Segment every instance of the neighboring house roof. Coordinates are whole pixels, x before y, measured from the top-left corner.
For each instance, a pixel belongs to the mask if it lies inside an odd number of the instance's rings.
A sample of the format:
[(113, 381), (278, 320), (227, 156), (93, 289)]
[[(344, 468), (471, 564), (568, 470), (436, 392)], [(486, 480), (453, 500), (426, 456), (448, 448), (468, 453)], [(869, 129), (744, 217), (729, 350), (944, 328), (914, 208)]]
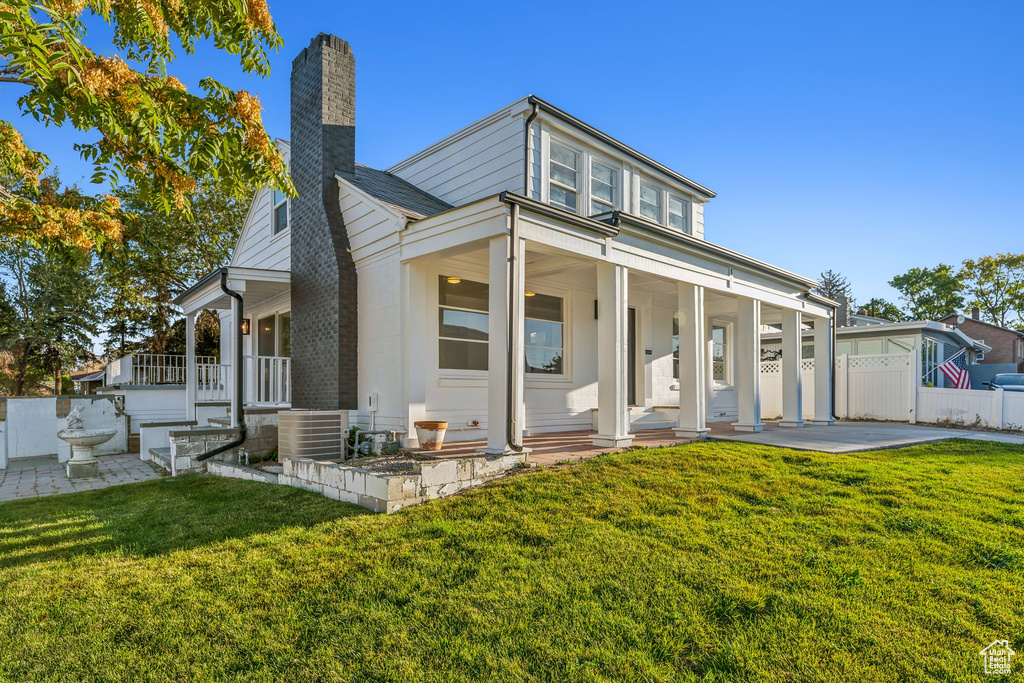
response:
[[(943, 334), (960, 340), (963, 346), (986, 352), (991, 351), (991, 347), (983, 342), (974, 339), (955, 327), (936, 321), (919, 321), (893, 322), (845, 326), (836, 328), (836, 337), (851, 336), (885, 335), (900, 333), (920, 333), (926, 331)], [(781, 339), (781, 331), (762, 334), (762, 340), (770, 340)], [(805, 329), (802, 336), (808, 336), (811, 332)]]
[(453, 208), (450, 204), (420, 189), (408, 182), (388, 172), (375, 169), (356, 163), (354, 175), (338, 174), (366, 194), (396, 210), (407, 218), (417, 220), (431, 216)]
[(69, 376), (71, 380), (77, 382), (88, 382), (100, 380), (104, 377), (106, 371), (102, 371), (73, 373)]
[[(1014, 329), (1001, 326), (996, 324), (981, 320), (968, 317), (964, 321), (979, 324), (1013, 333), (1024, 338), (1024, 331)], [(959, 314), (951, 314), (941, 319), (941, 322), (951, 324), (946, 321), (955, 321)]]

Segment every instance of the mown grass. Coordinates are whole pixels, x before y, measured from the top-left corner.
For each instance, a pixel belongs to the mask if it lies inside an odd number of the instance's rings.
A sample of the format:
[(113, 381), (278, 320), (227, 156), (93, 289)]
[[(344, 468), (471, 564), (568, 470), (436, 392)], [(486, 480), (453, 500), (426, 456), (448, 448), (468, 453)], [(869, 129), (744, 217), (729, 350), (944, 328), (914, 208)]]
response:
[(197, 476), (0, 505), (0, 678), (80, 680), (215, 679), (384, 681), (391, 680), (964, 680), (982, 677), (979, 650), (997, 637), (1024, 648), (1024, 451), (1011, 445), (954, 442), (936, 446), (838, 456), (715, 443), (612, 455), (561, 469), (528, 473), (389, 517), (377, 516), (299, 490)]

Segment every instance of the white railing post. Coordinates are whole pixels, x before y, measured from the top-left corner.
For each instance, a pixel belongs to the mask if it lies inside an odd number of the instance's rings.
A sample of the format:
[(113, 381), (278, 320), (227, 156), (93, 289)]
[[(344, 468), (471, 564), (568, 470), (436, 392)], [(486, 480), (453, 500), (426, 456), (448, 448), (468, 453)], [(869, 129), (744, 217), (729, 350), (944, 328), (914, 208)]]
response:
[(992, 401), (992, 418), (989, 425), (999, 430), (1004, 428), (1004, 422), (1003, 418), (1004, 412), (1004, 389), (1000, 387), (992, 391), (993, 396)]
[(922, 365), (921, 350), (919, 346), (915, 344), (913, 351), (908, 355), (909, 369), (908, 390), (908, 400), (909, 422), (914, 425), (917, 421), (919, 398), (919, 390), (921, 386), (921, 369)]

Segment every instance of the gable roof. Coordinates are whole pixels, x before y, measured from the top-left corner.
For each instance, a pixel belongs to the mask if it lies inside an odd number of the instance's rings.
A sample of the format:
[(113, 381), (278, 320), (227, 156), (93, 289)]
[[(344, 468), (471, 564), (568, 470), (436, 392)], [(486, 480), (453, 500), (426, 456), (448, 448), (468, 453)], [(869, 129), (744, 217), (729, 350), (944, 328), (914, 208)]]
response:
[[(1011, 328), (1005, 327), (982, 320), (966, 317), (965, 323), (969, 322), (979, 324), (998, 329), (1011, 332), (1020, 336), (1024, 336), (1024, 331), (1018, 330)], [(940, 319), (942, 323), (951, 320), (955, 321), (959, 314), (951, 314)]]
[(420, 189), (408, 182), (390, 173), (359, 164), (355, 164), (355, 174), (338, 173), (338, 175), (371, 197), (383, 203), (408, 218), (417, 220), (431, 216), (453, 208), (450, 204)]

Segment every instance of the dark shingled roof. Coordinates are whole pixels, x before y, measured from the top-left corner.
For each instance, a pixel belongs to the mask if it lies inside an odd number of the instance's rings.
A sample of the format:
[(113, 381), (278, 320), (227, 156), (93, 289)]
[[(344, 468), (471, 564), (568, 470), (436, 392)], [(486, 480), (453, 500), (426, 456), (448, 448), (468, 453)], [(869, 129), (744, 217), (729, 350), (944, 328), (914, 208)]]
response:
[(339, 173), (338, 175), (364, 192), (394, 209), (406, 217), (417, 220), (443, 212), (453, 207), (447, 203), (425, 192), (408, 182), (390, 173), (370, 168), (356, 163), (354, 175)]

